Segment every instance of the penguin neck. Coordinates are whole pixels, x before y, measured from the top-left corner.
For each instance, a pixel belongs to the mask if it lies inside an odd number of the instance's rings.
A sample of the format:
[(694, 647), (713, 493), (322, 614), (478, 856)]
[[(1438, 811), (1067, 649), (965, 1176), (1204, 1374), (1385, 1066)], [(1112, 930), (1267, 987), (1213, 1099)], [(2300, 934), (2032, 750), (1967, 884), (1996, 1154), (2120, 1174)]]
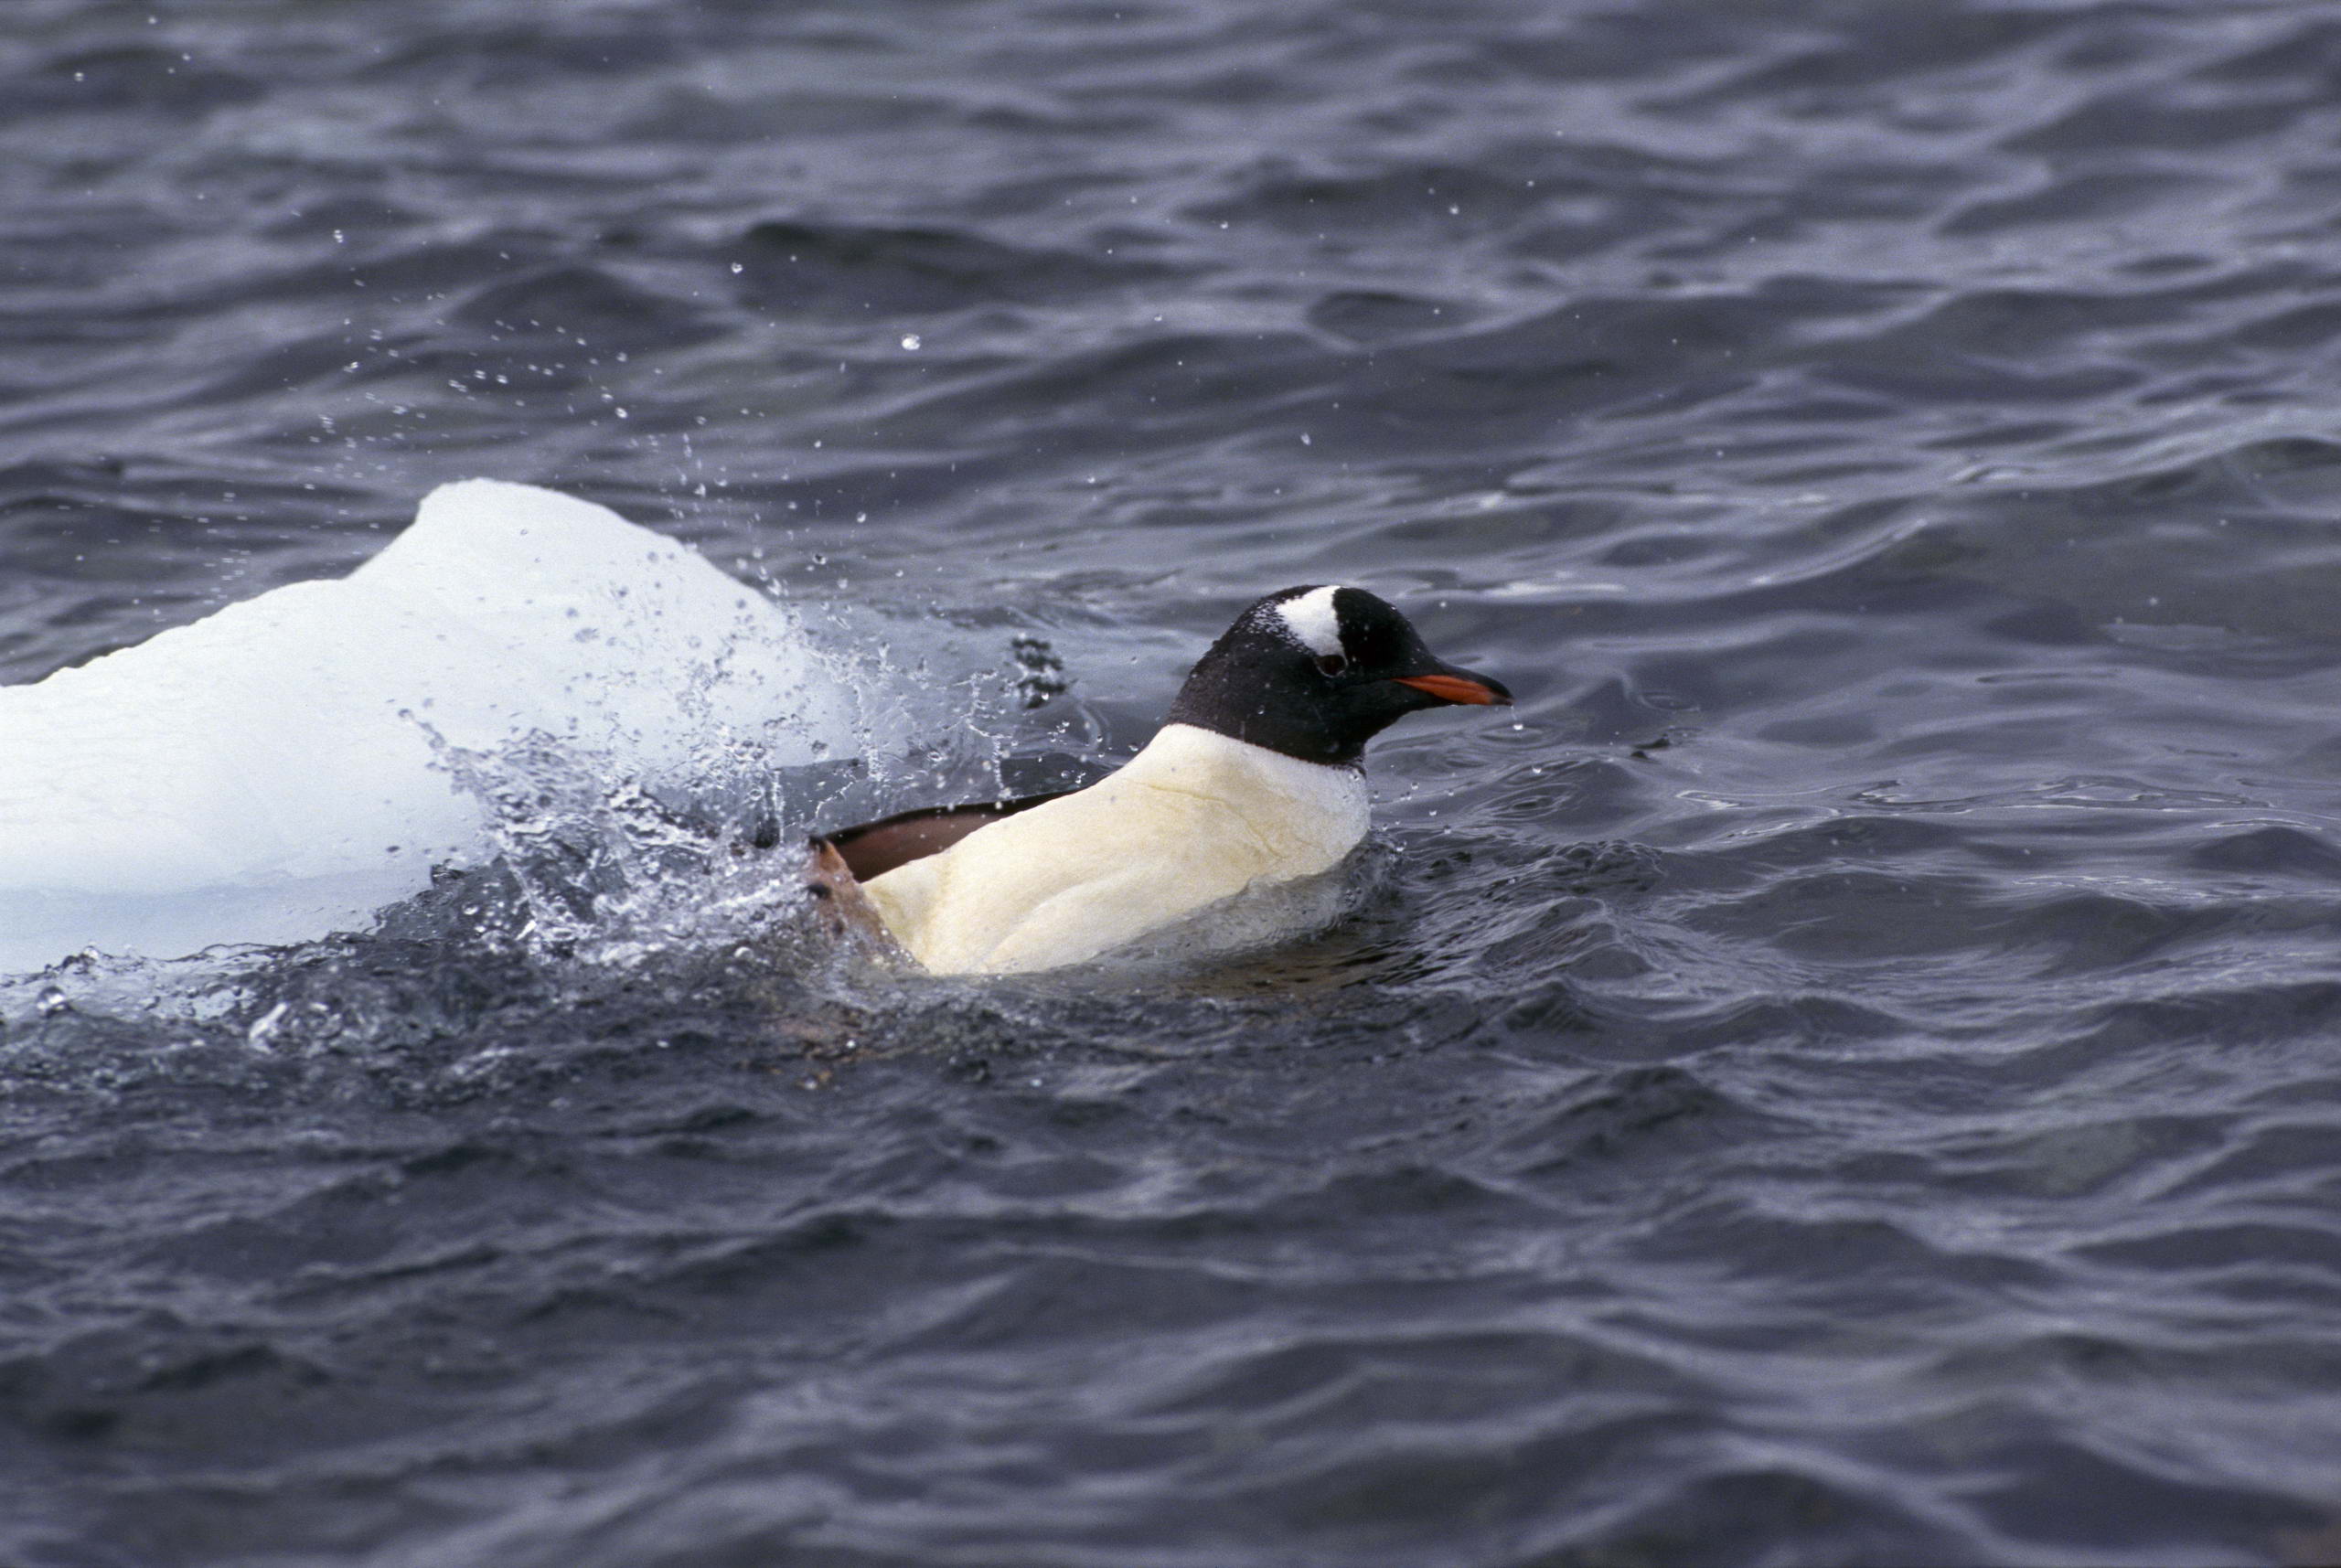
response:
[(1256, 830), (1277, 841), (1308, 846), (1338, 859), (1364, 837), (1370, 814), (1370, 795), (1361, 766), (1309, 762), (1192, 724), (1172, 721), (1164, 725), (1141, 752), (1107, 781), (1206, 797), (1228, 808)]
[(1125, 771), (1145, 762), (1151, 767), (1234, 769), (1256, 774), (1267, 780), (1287, 781), (1302, 793), (1314, 793), (1330, 786), (1363, 780), (1362, 757), (1335, 762), (1320, 762), (1295, 756), (1192, 721), (1174, 718), (1161, 726), (1151, 740), (1125, 766)]
[(1319, 695), (1280, 683), (1263, 683), (1248, 660), (1216, 645), (1193, 669), (1170, 705), (1165, 726), (1192, 727), (1307, 764), (1353, 768), (1360, 763), (1366, 741), (1380, 722), (1353, 734)]

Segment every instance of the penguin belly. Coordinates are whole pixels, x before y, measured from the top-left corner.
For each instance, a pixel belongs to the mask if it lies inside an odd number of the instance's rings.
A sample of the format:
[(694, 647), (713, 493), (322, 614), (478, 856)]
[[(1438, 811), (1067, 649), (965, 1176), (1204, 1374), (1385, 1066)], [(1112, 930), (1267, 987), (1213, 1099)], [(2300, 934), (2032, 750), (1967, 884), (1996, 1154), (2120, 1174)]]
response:
[(1357, 769), (1300, 762), (1189, 725), (1170, 725), (1123, 769), (1092, 787), (989, 824), (943, 852), (899, 867), (865, 883), (865, 891), (890, 932), (928, 971), (941, 975), (1031, 973), (1087, 961), (1253, 886), (1323, 873), (1337, 865), (1363, 837), (1369, 814), (1365, 784)]

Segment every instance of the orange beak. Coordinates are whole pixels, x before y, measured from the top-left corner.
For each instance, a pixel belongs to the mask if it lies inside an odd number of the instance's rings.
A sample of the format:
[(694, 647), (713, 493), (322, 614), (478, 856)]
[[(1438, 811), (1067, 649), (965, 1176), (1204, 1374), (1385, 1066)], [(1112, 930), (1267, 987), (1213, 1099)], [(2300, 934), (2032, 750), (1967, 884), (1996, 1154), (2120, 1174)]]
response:
[(1397, 683), (1410, 687), (1446, 702), (1463, 705), (1509, 705), (1512, 699), (1508, 691), (1490, 682), (1466, 676), (1448, 674), (1430, 674), (1394, 677)]

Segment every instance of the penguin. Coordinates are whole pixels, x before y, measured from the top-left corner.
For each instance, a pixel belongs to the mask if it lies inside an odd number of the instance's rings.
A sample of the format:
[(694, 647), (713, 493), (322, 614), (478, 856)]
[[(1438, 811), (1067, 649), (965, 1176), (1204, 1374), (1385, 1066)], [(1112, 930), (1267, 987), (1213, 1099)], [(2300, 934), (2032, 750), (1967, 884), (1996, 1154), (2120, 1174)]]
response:
[(1499, 680), (1442, 662), (1394, 605), (1361, 588), (1333, 584), (1286, 588), (1252, 603), (1192, 669), (1152, 741), (1119, 769), (1086, 789), (907, 813), (816, 838), (811, 887), (842, 925), (876, 934), (933, 975), (1024, 974), (1085, 963), (1242, 891), (1328, 872), (1364, 838), (1370, 808), (1361, 760), (1367, 741), (1402, 716), (1435, 707), (1510, 705), (1511, 694)]

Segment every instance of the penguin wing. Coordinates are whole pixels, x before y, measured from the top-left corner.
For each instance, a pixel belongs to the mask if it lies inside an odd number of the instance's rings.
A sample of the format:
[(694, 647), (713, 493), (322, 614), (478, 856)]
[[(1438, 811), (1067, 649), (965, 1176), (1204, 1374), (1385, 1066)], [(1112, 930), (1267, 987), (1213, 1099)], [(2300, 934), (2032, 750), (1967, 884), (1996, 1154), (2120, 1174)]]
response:
[(866, 882), (905, 864), (940, 853), (985, 826), (1076, 792), (1059, 792), (967, 805), (914, 809), (821, 836), (815, 841), (832, 848), (856, 880)]
[(805, 887), (835, 936), (859, 944), (891, 963), (910, 963), (910, 956), (902, 947), (838, 850), (827, 841), (816, 838), (809, 844), (804, 869)]

